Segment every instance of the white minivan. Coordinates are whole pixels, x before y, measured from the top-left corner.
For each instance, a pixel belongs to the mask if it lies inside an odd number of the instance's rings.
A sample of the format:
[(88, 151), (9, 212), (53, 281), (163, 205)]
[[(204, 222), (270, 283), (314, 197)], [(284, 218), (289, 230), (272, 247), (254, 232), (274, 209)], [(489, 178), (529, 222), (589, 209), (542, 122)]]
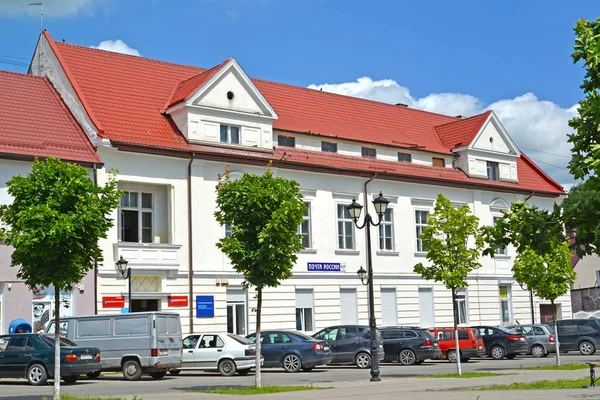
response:
[[(102, 370), (87, 375), (92, 378), (99, 376), (101, 372), (110, 371), (121, 371), (126, 380), (139, 380), (143, 374), (148, 374), (155, 379), (160, 379), (166, 375), (167, 371), (178, 369), (182, 367), (182, 339), (180, 317), (178, 313), (158, 312), (142, 312), (136, 313), (66, 317), (60, 320), (60, 327), (61, 335), (81, 346), (90, 346), (100, 348), (102, 356)], [(46, 330), (49, 334), (54, 332), (54, 321), (50, 321)]]

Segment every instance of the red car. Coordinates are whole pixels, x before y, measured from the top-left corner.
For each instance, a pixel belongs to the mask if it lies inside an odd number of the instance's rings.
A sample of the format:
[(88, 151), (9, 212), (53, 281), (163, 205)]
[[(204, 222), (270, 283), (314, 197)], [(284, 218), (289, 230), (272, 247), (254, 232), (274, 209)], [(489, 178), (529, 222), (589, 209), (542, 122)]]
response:
[[(482, 356), (486, 354), (483, 340), (478, 330), (472, 328), (458, 327), (458, 334), (461, 362), (468, 362), (471, 357)], [(433, 337), (437, 339), (442, 354), (440, 358), (445, 358), (451, 362), (456, 362), (456, 350), (454, 334), (454, 328), (430, 328), (429, 330)]]

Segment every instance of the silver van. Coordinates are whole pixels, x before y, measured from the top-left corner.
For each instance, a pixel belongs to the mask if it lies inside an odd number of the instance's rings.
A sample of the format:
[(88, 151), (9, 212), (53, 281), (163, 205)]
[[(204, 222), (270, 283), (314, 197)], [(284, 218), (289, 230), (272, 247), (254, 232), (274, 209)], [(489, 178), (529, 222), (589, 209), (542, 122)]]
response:
[[(102, 370), (87, 375), (92, 378), (99, 376), (101, 372), (112, 371), (121, 371), (126, 380), (134, 381), (140, 379), (143, 374), (148, 374), (155, 379), (161, 379), (166, 375), (167, 371), (182, 368), (182, 339), (180, 318), (179, 314), (163, 312), (141, 312), (137, 313), (67, 317), (60, 320), (60, 327), (61, 335), (76, 343), (80, 346), (90, 346), (100, 348), (102, 355)], [(50, 321), (46, 330), (49, 334), (54, 332), (54, 321)]]

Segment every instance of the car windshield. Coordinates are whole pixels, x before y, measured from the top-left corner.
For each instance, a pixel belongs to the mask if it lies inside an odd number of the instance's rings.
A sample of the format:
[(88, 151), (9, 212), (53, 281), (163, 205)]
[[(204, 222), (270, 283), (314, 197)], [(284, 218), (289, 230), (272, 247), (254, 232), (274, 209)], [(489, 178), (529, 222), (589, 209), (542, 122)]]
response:
[[(49, 346), (53, 348), (54, 348), (55, 341), (53, 337), (42, 335), (39, 337)], [(61, 346), (70, 347), (77, 347), (77, 344), (65, 338), (61, 337), (60, 340), (60, 344)]]
[(243, 345), (247, 345), (252, 344), (254, 343), (250, 340), (241, 336), (234, 334), (229, 333), (228, 336), (239, 343)]
[(513, 329), (508, 329), (503, 327), (499, 327), (495, 329), (497, 329), (505, 333), (511, 334), (520, 333)]
[(314, 339), (314, 338), (305, 334), (301, 332), (293, 332), (294, 335), (304, 340), (313, 341)]

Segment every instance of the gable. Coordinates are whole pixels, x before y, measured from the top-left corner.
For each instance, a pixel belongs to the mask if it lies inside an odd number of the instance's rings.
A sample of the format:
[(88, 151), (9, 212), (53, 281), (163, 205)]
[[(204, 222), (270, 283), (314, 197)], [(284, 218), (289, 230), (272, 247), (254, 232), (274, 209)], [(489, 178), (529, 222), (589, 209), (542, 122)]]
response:
[(482, 128), (480, 133), (472, 145), (472, 149), (491, 151), (506, 154), (515, 154), (511, 144), (504, 134), (496, 121), (492, 118), (487, 121), (487, 123)]

